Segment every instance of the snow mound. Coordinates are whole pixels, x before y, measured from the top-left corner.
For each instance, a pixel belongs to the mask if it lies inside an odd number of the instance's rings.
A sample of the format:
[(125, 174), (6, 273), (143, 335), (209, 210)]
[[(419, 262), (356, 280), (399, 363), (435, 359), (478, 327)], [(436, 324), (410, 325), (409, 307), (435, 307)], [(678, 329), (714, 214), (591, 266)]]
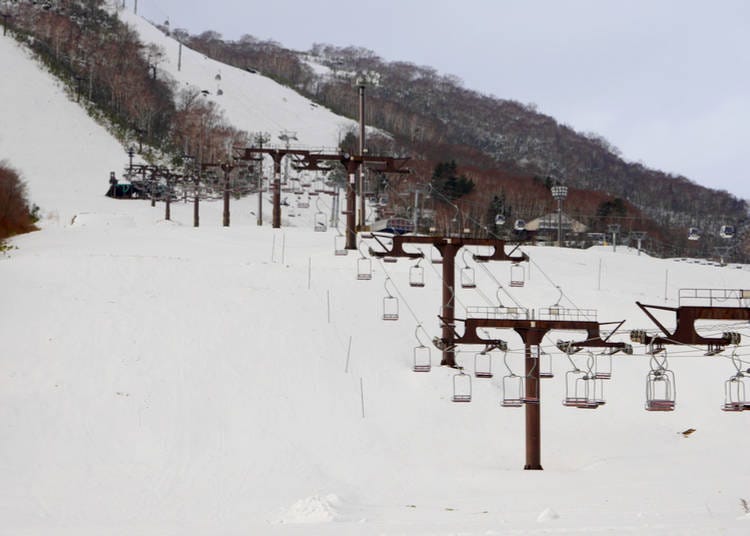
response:
[(546, 522), (555, 520), (560, 518), (559, 514), (550, 508), (546, 508), (545, 510), (541, 512), (537, 519), (538, 522)]
[(131, 215), (121, 214), (93, 213), (83, 212), (75, 215), (71, 221), (71, 226), (78, 227), (115, 227), (120, 228), (135, 227), (135, 220)]
[(336, 494), (329, 494), (323, 497), (316, 495), (302, 499), (294, 503), (276, 522), (280, 524), (326, 523), (335, 521), (340, 517), (338, 511), (342, 503)]

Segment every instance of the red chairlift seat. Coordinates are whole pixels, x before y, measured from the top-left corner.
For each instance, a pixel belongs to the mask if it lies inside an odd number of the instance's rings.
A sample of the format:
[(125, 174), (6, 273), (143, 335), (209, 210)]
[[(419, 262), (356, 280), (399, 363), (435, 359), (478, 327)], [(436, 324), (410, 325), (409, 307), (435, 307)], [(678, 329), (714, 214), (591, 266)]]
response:
[(645, 409), (648, 411), (673, 411), (675, 407), (675, 393), (674, 372), (665, 368), (658, 368), (650, 371), (647, 377), (646, 392), (646, 400)]

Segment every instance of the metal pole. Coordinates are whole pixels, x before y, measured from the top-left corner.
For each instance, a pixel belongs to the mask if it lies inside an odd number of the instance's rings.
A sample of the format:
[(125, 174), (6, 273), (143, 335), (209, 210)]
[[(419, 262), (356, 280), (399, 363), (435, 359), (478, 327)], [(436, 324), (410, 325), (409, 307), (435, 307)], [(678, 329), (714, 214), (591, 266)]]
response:
[(272, 228), (281, 228), (281, 200), (280, 196), (281, 192), (281, 157), (277, 154), (273, 155), (274, 163), (273, 201)]
[(346, 249), (351, 250), (356, 249), (356, 240), (355, 217), (356, 206), (355, 197), (355, 185), (356, 175), (354, 169), (349, 172), (349, 179), (347, 184), (346, 213)]
[(560, 197), (558, 200), (558, 247), (562, 247), (562, 200)]
[(259, 175), (258, 180), (258, 201), (257, 218), (256, 222), (258, 226), (262, 226), (263, 222), (262, 214), (263, 204), (262, 206), (263, 196), (263, 190), (262, 192), (263, 181), (262, 168)]
[[(364, 158), (365, 134), (365, 88), (364, 83), (358, 86), (359, 94), (359, 125), (360, 129), (359, 142), (359, 156)], [(359, 166), (359, 194), (360, 198), (359, 221), (359, 226), (360, 230), (364, 230), (365, 222), (365, 203), (364, 180), (364, 166)]]
[(454, 330), (455, 322), (455, 257), (462, 244), (455, 245), (450, 240), (439, 249), (443, 259), (442, 266), (443, 266), (442, 275), (443, 281), (442, 304), (442, 338), (446, 345), (443, 351), (441, 366), (456, 367), (454, 342), (455, 334)]
[(538, 403), (525, 403), (525, 410), (526, 438), (526, 463), (524, 467), (525, 470), (542, 470), (541, 461), (541, 430), (540, 409), (541, 403), (539, 389), (539, 372), (538, 359), (533, 356), (532, 351), (532, 344), (527, 338), (529, 334), (528, 332), (523, 335), (525, 346), (525, 396), (529, 399), (536, 399)]
[(171, 183), (169, 171), (166, 177), (166, 189), (165, 216), (165, 220), (170, 221), (171, 219)]
[(200, 188), (200, 172), (198, 172), (195, 179), (195, 187), (193, 209), (193, 227), (199, 227), (199, 210)]
[(178, 72), (181, 71), (182, 53), (182, 44), (180, 41), (178, 44)]
[(223, 216), (222, 223), (224, 227), (230, 226), (230, 212), (229, 183), (229, 179), (230, 169), (224, 169), (224, 179), (223, 202)]
[(416, 188), (415, 191), (413, 220), (414, 232), (417, 232), (418, 228), (419, 220), (419, 195), (420, 191), (419, 188)]

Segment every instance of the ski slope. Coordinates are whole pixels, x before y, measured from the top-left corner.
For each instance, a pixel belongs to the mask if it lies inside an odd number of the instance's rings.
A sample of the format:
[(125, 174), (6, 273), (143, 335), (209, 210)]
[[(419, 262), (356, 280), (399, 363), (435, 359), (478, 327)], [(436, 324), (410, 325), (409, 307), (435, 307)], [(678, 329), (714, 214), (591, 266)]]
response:
[(266, 132), (271, 135), (271, 144), (281, 144), (277, 136), (287, 130), (295, 133), (297, 140), (294, 144), (309, 147), (336, 147), (348, 130), (358, 128), (358, 124), (350, 119), (339, 116), (267, 77), (223, 64), (183, 46), (180, 62), (179, 43), (142, 18), (125, 9), (119, 9), (118, 13), (120, 18), (138, 32), (142, 42), (155, 45), (164, 53), (162, 60), (158, 65), (157, 76), (161, 76), (165, 73), (177, 82), (177, 88), (196, 88), (208, 92), (207, 98), (215, 102), (232, 125), (249, 133)]
[[(668, 349), (677, 380), (677, 411), (652, 414), (643, 410), (648, 359), (639, 345), (633, 356), (617, 355), (604, 406), (591, 412), (562, 407), (567, 359), (554, 349), (554, 341), (570, 334), (553, 334), (543, 347), (553, 354), (554, 378), (542, 381), (542, 471), (524, 471), (524, 409), (501, 408), (502, 356), (494, 356), (495, 378), (475, 381), (471, 404), (451, 403), (453, 370), (439, 367), (435, 348), (431, 373), (411, 372), (416, 325), (437, 336), (441, 283), (437, 266), (425, 262), (425, 289), (408, 286), (410, 263), (383, 264), (373, 259), (373, 280), (357, 281), (357, 254), (333, 256), (336, 231), (312, 232), (314, 213), (329, 208), (326, 197), (308, 209), (284, 208), (283, 229), (270, 228), (270, 205), (265, 204), (266, 226), (255, 226), (256, 198), (231, 201), (231, 227), (221, 228), (221, 203), (201, 204), (201, 228), (192, 228), (192, 205), (175, 203), (169, 223), (161, 205), (104, 198), (108, 171), (124, 164), (123, 149), (80, 110), (8, 38), (0, 38), (0, 60), (17, 74), (0, 82), (0, 98), (9, 103), (0, 127), (0, 154), (25, 174), (32, 200), (42, 206), (46, 218), (41, 231), (13, 238), (14, 250), (0, 259), (0, 518), (2, 535), (405, 534), (647, 534), (748, 534), (750, 520), (740, 500), (750, 500), (750, 468), (746, 462), (749, 413), (722, 413), (723, 383), (734, 371), (727, 354), (704, 358), (700, 350)], [(680, 287), (750, 288), (749, 271), (650, 258), (623, 247), (576, 250), (531, 247), (525, 287), (510, 289), (508, 264), (475, 265), (478, 290), (459, 289), (457, 317), (466, 306), (495, 304), (497, 292), (506, 304), (595, 308), (601, 321), (626, 319), (621, 341), (630, 329), (652, 327), (634, 302), (674, 305)], [(392, 280), (400, 306), (398, 322), (381, 320), (386, 277)], [(518, 336), (507, 332), (509, 367), (520, 372), (522, 344)], [(474, 350), (461, 351), (460, 362), (472, 372)], [(750, 360), (745, 337), (738, 353)], [(750, 337), (747, 324), (731, 326)]]

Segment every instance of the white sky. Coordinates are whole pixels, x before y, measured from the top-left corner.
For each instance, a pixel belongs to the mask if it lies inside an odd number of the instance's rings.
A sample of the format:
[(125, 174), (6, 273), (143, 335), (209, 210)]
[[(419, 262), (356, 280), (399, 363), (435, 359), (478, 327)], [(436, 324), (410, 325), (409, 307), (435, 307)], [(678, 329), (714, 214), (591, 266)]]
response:
[[(500, 97), (535, 103), (539, 110), (581, 131), (596, 131), (619, 148), (627, 160), (688, 177), (699, 183), (750, 199), (750, 183), (746, 164), (746, 125), (750, 124), (750, 56), (750, 3), (743, 0), (698, 1), (694, 0), (627, 1), (593, 0), (383, 0), (360, 3), (364, 14), (359, 17), (355, 2), (340, 0), (301, 1), (297, 0), (215, 0), (211, 2), (177, 0), (138, 0), (138, 13), (159, 23), (168, 17), (173, 28), (185, 28), (194, 33), (212, 29), (233, 40), (244, 34), (277, 41), (291, 49), (306, 50), (315, 42), (366, 47), (388, 61), (407, 61), (460, 77), (468, 88)], [(130, 9), (135, 0), (125, 0)]]

